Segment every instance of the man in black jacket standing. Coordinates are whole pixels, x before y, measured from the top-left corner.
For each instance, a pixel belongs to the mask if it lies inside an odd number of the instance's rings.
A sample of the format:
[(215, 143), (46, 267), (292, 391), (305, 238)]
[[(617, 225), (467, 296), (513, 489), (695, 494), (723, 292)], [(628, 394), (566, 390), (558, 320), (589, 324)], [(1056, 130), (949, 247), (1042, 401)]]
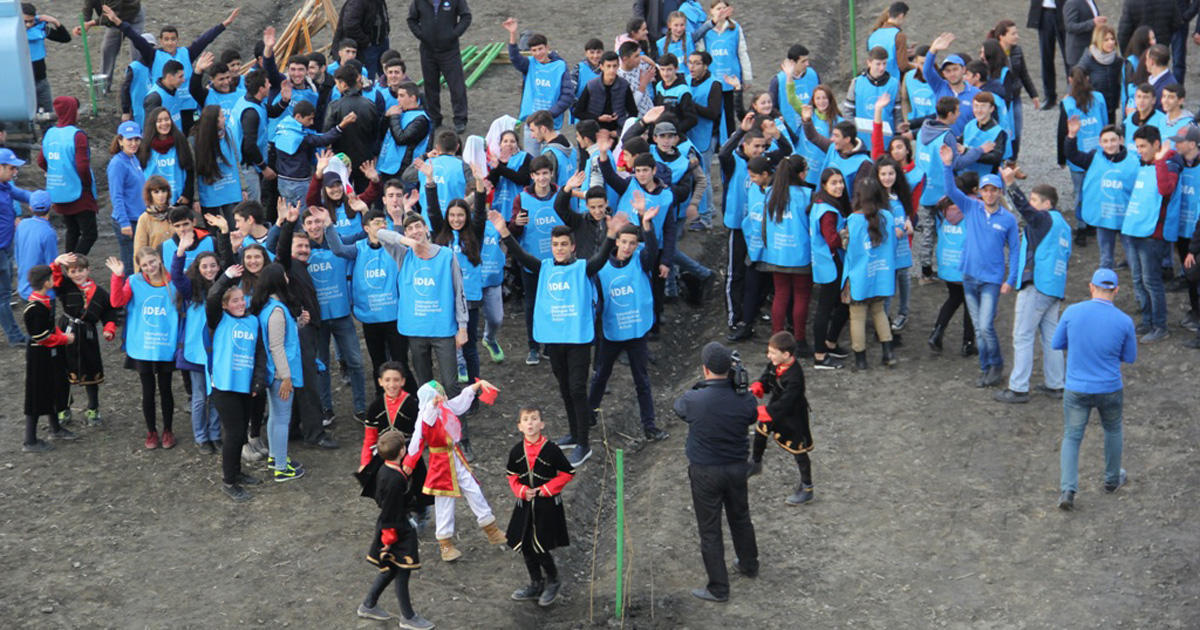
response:
[(358, 56), (373, 81), (381, 73), (380, 56), (389, 48), (390, 22), (386, 0), (346, 0), (338, 15), (338, 24), (333, 36), (333, 51), (345, 39), (353, 39), (357, 44)]
[(412, 0), (407, 20), (409, 28), (420, 43), (420, 55), (422, 76), (424, 81), (424, 102), (427, 113), (432, 120), (435, 128), (440, 127), (443, 119), (440, 104), (440, 78), (444, 76), (451, 95), (455, 132), (461, 135), (465, 131), (468, 118), (468, 106), (464, 72), (461, 59), (459, 39), (471, 24), (471, 14), (466, 0)]
[(376, 159), (380, 149), (380, 116), (375, 102), (364, 97), (360, 85), (360, 71), (357, 63), (349, 62), (337, 69), (334, 76), (336, 85), (342, 96), (327, 106), (324, 129), (330, 129), (335, 126), (349, 113), (356, 113), (356, 124), (344, 131), (340, 138), (333, 143), (331, 150), (347, 154), (351, 161), (351, 180), (356, 190), (363, 191), (367, 185), (366, 178), (359, 169), (363, 162)]
[(1070, 67), (1066, 62), (1065, 28), (1063, 7), (1065, 0), (1031, 0), (1026, 27), (1038, 30), (1043, 88), (1045, 93), (1045, 98), (1041, 110), (1049, 110), (1055, 108), (1057, 99), (1055, 60), (1055, 45), (1062, 52), (1065, 68), (1065, 72), (1069, 74)]

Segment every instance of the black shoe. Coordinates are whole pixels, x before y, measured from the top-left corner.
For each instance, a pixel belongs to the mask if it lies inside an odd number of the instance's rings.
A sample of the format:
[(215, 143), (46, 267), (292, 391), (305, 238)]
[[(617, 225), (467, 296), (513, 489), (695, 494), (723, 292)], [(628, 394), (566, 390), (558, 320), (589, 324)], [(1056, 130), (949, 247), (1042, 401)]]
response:
[(53, 450), (54, 446), (43, 440), (39, 439), (32, 443), (22, 445), (22, 451), (28, 453), (39, 453)]
[(239, 474), (236, 484), (240, 485), (258, 485), (262, 483), (260, 479), (249, 475), (243, 472)]
[(340, 448), (340, 444), (326, 433), (322, 433), (316, 441), (304, 441), (305, 446), (312, 448), (328, 449), (331, 450)]
[(1188, 283), (1185, 277), (1177, 277), (1165, 284), (1164, 288), (1166, 292), (1180, 292), (1186, 290), (1188, 287)]
[(212, 442), (208, 441), (204, 441), (196, 444), (197, 449), (200, 453), (204, 454), (213, 455), (217, 453), (217, 451), (214, 446)]
[(705, 587), (693, 588), (691, 594), (695, 597), (702, 600), (719, 603), (723, 603), (728, 601), (728, 596), (720, 597), (713, 594)]
[(814, 497), (813, 486), (810, 485), (806, 486), (802, 485), (798, 487), (796, 492), (785, 500), (786, 505), (797, 506), (806, 504), (812, 501)]
[(993, 399), (998, 402), (1013, 404), (1026, 403), (1030, 401), (1030, 396), (1028, 392), (1018, 392), (1007, 388), (997, 392), (993, 395)]
[(1061, 400), (1063, 396), (1063, 389), (1060, 388), (1056, 389), (1047, 387), (1044, 384), (1035, 386), (1035, 390), (1052, 398)]
[(1121, 487), (1125, 485), (1127, 481), (1127, 475), (1125, 469), (1121, 469), (1120, 472), (1118, 481), (1114, 484), (1113, 483), (1105, 482), (1103, 487), (1105, 492), (1110, 494), (1116, 492)]
[(897, 332), (893, 332), (892, 337), (892, 345), (895, 349), (903, 346), (902, 336), (903, 335)]
[(1200, 349), (1200, 336), (1196, 336), (1184, 342), (1183, 345), (1188, 348), (1193, 349)]
[(1053, 110), (1057, 105), (1057, 99), (1052, 97), (1051, 97), (1046, 99), (1046, 100), (1039, 109), (1042, 111), (1046, 111)]
[(56, 431), (50, 432), (49, 436), (52, 440), (65, 441), (72, 441), (77, 439), (77, 435), (68, 429), (60, 428)]
[(751, 460), (748, 464), (748, 468), (746, 476), (749, 478), (762, 473), (763, 465), (762, 461), (755, 461)]
[(825, 353), (836, 358), (841, 359), (846, 359), (849, 355), (849, 351), (842, 347), (837, 346), (830, 348), (826, 345)]
[(814, 359), (814, 369), (819, 370), (830, 370), (841, 369), (843, 365), (842, 361), (836, 358), (832, 354), (828, 354), (820, 359)]
[(464, 134), (466, 130), (467, 122), (455, 122), (454, 127), (456, 134), (460, 135), (460, 136)]
[(542, 607), (550, 606), (557, 598), (561, 585), (560, 580), (547, 580), (543, 590), (538, 600), (538, 605)]
[(644, 430), (644, 435), (648, 441), (661, 441), (665, 440), (669, 437), (669, 433), (659, 428), (652, 426)]
[(1075, 492), (1068, 490), (1062, 492), (1058, 501), (1057, 506), (1060, 510), (1067, 511), (1073, 510), (1074, 504)]
[(984, 387), (990, 387), (1000, 383), (1003, 379), (1003, 368), (1000, 366), (991, 366), (986, 372), (984, 378)]
[(964, 340), (960, 351), (962, 357), (967, 357), (977, 355), (978, 351), (974, 339), (967, 340)]
[(758, 575), (758, 569), (756, 564), (753, 569), (746, 569), (741, 563), (739, 558), (734, 560), (733, 567), (736, 572), (749, 578), (756, 578)]
[(731, 332), (727, 334), (727, 339), (732, 342), (739, 341), (752, 338), (754, 334), (753, 327), (745, 322), (737, 324)]
[(945, 328), (943, 325), (935, 325), (927, 341), (927, 344), (932, 351), (940, 353), (943, 349), (943, 339)]
[(855, 351), (855, 360), (854, 371), (863, 371), (869, 369), (865, 351), (861, 352)]
[(804, 359), (811, 358), (813, 353), (812, 349), (806, 340), (799, 340), (796, 345), (796, 357)]
[(1082, 230), (1076, 230), (1074, 236), (1074, 245), (1080, 247), (1085, 247), (1087, 244), (1087, 235), (1086, 231)]
[(328, 427), (333, 425), (336, 419), (333, 409), (326, 409), (322, 411), (322, 427)]
[(222, 490), (230, 499), (236, 502), (244, 502), (249, 500), (253, 497), (249, 492), (237, 484), (223, 484)]
[(544, 589), (544, 583), (539, 580), (531, 583), (522, 588), (515, 591), (511, 595), (511, 599), (517, 601), (530, 601), (539, 599)]
[(892, 342), (882, 342), (882, 363), (884, 366), (891, 367), (895, 366), (899, 362), (895, 356), (893, 348), (894, 341)]

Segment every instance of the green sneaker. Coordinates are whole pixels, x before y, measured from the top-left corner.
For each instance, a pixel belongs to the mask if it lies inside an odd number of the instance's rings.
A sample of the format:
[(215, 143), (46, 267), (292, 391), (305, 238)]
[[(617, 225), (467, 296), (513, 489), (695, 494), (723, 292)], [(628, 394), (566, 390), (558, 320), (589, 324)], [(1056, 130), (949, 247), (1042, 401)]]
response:
[(85, 412), (86, 424), (89, 426), (98, 426), (102, 425), (101, 413), (96, 409), (87, 409)]
[(69, 408), (59, 412), (58, 411), (57, 418), (60, 424), (65, 424), (71, 422), (72, 418), (72, 412), (70, 408)]
[(489, 353), (491, 358), (494, 363), (501, 363), (505, 360), (505, 355), (502, 349), (499, 345), (497, 341), (490, 341), (484, 338), (483, 344)]
[(273, 477), (275, 482), (284, 482), (294, 480), (303, 477), (305, 473), (304, 469), (293, 466), (289, 464), (285, 469), (275, 469), (273, 472)]

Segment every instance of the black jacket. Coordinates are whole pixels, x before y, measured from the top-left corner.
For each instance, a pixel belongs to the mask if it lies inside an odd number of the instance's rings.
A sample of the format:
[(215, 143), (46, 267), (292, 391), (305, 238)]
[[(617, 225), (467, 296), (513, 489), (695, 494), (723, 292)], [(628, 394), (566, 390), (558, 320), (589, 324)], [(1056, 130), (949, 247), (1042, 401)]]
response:
[(784, 449), (794, 454), (806, 452), (812, 448), (812, 440), (809, 421), (809, 404), (806, 397), (805, 379), (799, 361), (796, 361), (778, 377), (774, 366), (768, 363), (759, 379), (763, 386), (765, 394), (770, 394), (770, 399), (765, 405), (772, 422), (758, 424), (758, 432), (771, 437)]
[[(1039, 29), (1041, 19), (1043, 10), (1042, 5), (1042, 0), (1030, 0), (1030, 8), (1028, 13), (1026, 26), (1035, 30)], [(1059, 32), (1061, 33), (1065, 30), (1064, 26), (1063, 11), (1057, 9), (1056, 14)]]
[(352, 112), (358, 115), (355, 123), (344, 129), (339, 139), (332, 144), (332, 149), (336, 152), (343, 152), (350, 158), (355, 169), (367, 160), (375, 159), (379, 152), (381, 136), (380, 129), (380, 115), (376, 102), (363, 97), (360, 87), (354, 87), (347, 91), (338, 99), (327, 105), (324, 129), (332, 129), (348, 114)]
[(748, 393), (736, 393), (727, 378), (702, 381), (684, 394), (674, 402), (673, 409), (677, 416), (690, 425), (685, 447), (685, 451), (690, 464), (704, 466), (721, 466), (745, 462), (749, 453), (749, 441), (746, 428), (756, 422), (757, 414), (755, 398)]
[(360, 55), (364, 49), (372, 45), (387, 44), (390, 32), (390, 24), (386, 0), (346, 0), (339, 13), (337, 27), (334, 32), (332, 49), (336, 52), (342, 39), (352, 39), (357, 43)]
[(1139, 26), (1146, 25), (1151, 28), (1159, 42), (1168, 45), (1173, 34), (1186, 25), (1176, 0), (1125, 0), (1122, 8), (1117, 35), (1117, 41), (1124, 54), (1134, 30)]
[(1068, 67), (1073, 67), (1078, 63), (1081, 56), (1089, 47), (1094, 29), (1094, 16), (1087, 0), (1066, 0), (1063, 6), (1064, 21), (1066, 30), (1065, 37), (1064, 53)]
[[(427, 47), (436, 52), (454, 51), (459, 49), (459, 39), (471, 24), (472, 17), (466, 0), (412, 0), (407, 19), (407, 23), (411, 32), (421, 43), (422, 47)], [(435, 15), (434, 2), (439, 4)]]

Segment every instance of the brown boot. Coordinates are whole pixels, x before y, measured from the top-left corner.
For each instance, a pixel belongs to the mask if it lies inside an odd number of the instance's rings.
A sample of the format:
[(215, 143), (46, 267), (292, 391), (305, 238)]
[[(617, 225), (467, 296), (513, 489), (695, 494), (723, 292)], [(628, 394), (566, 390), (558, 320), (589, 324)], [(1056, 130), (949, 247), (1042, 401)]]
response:
[(462, 552), (455, 547), (452, 539), (438, 539), (441, 558), (444, 562), (451, 562), (456, 560), (462, 556)]
[(489, 543), (495, 545), (505, 544), (507, 540), (505, 533), (500, 530), (494, 522), (482, 527), (483, 530), (487, 537)]

